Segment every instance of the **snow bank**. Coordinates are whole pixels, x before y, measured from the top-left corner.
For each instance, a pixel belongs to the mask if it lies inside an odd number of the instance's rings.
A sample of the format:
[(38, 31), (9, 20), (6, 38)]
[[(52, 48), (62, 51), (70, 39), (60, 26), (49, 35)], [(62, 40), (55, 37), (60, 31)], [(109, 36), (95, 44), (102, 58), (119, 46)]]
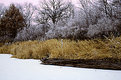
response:
[(0, 80), (119, 80), (121, 77), (121, 71), (107, 70), (91, 69), (78, 68), (66, 67), (55, 66), (45, 65), (41, 65), (39, 60), (28, 59), (24, 60), (20, 59), (11, 58), (10, 59), (11, 55), (5, 54), (0, 54)]

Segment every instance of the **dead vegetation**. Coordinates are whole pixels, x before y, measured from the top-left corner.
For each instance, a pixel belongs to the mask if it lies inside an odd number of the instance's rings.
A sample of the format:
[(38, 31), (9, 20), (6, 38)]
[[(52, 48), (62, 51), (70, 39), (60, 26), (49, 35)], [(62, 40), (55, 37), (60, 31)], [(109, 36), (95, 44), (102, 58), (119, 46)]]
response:
[(16, 42), (15, 43), (8, 45), (4, 45), (1, 47), (0, 48), (0, 53), (9, 53), (13, 55), (13, 57), (23, 59), (31, 59), (29, 58), (35, 59), (50, 58), (67, 59), (101, 59), (108, 58), (121, 59), (121, 37), (116, 37), (118, 38), (111, 37), (113, 38), (108, 38), (103, 40), (99, 39), (87, 40), (81, 41), (65, 40), (67, 39), (61, 40), (53, 39), (45, 41), (32, 41)]

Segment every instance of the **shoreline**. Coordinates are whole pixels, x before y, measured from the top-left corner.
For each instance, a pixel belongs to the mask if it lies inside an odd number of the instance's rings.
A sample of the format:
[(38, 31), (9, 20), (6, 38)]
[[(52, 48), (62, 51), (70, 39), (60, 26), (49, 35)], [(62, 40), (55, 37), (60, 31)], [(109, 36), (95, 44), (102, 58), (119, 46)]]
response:
[(74, 59), (76, 60), (72, 59), (47, 59), (41, 60), (42, 62), (42, 64), (47, 65), (52, 65), (65, 66), (74, 67), (83, 68), (87, 68), (102, 69), (117, 70), (121, 70), (121, 60), (118, 59), (114, 59), (109, 58), (105, 59)]

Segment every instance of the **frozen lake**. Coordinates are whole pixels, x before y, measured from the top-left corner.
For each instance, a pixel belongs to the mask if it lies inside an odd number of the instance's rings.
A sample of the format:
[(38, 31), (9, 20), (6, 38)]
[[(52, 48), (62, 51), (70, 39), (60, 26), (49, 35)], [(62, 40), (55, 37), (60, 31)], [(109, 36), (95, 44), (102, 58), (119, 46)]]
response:
[(26, 59), (26, 60), (21, 59), (9, 58), (12, 56), (8, 54), (0, 54), (0, 80), (120, 80), (121, 78), (121, 71), (109, 70), (93, 69), (77, 68), (67, 67), (57, 66), (41, 65), (39, 60)]

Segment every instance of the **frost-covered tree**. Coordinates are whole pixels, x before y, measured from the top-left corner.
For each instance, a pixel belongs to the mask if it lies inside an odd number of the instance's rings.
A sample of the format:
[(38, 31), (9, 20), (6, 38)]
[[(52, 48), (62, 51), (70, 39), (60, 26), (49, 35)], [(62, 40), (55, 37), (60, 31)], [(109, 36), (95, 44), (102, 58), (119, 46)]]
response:
[(121, 21), (121, 0), (114, 0), (112, 1), (113, 11), (114, 17), (120, 19)]
[[(115, 36), (119, 36), (121, 33), (121, 27), (119, 26), (121, 26), (120, 22), (121, 24), (120, 17), (120, 10), (121, 12), (120, 8), (121, 9), (119, 5), (120, 5), (120, 0), (99, 0), (95, 3), (95, 7), (98, 9), (95, 11), (99, 11), (99, 19), (98, 17), (97, 22), (98, 23), (89, 25), (88, 31), (87, 35), (90, 37), (99, 37), (103, 38), (102, 37), (104, 38), (104, 36), (110, 36), (112, 34)], [(117, 7), (118, 5), (118, 9)]]
[[(70, 3), (64, 3), (64, 1), (58, 0), (44, 0), (46, 1), (42, 2), (40, 8), (39, 6), (35, 12), (34, 9), (29, 8), (29, 5), (28, 8), (24, 6), (26, 8), (21, 10), (24, 10), (22, 11), (27, 17), (28, 13), (31, 17), (30, 19), (29, 16), (27, 19), (25, 18), (27, 22), (28, 25), (29, 21), (29, 20), (33, 20), (33, 17), (36, 16), (34, 20), (37, 22), (37, 25), (32, 26), (25, 28), (20, 32), (18, 34), (16, 38), (16, 40), (35, 40), (33, 39), (45, 40), (55, 38), (61, 38), (78, 39), (82, 39), (98, 37), (104, 38), (104, 36), (109, 36), (112, 34), (116, 36), (119, 36), (117, 35), (121, 34), (121, 28), (120, 26), (121, 22), (120, 13), (121, 9), (120, 4), (120, 0), (80, 0), (80, 7), (78, 8), (74, 6)], [(35, 16), (33, 12), (33, 15), (31, 16), (31, 13), (34, 11), (36, 15)]]
[(24, 29), (19, 32), (14, 40), (15, 41), (22, 41), (33, 40), (37, 40), (37, 39), (41, 40), (44, 35), (43, 32), (44, 34), (44, 32), (40, 26), (39, 24), (39, 27), (35, 25), (34, 25), (30, 27), (25, 27)]
[(79, 0), (80, 4), (79, 2), (80, 5), (79, 10), (80, 8), (80, 12), (81, 16), (80, 14), (81, 18), (79, 19), (83, 20), (83, 26), (87, 27), (88, 29), (89, 25), (96, 24), (98, 19), (100, 18), (100, 9), (99, 11), (97, 1), (93, 2), (90, 0)]
[(113, 17), (114, 19), (119, 21), (120, 22), (116, 25), (117, 29), (117, 30), (121, 36), (121, 0), (114, 0), (112, 1), (113, 13)]
[(119, 33), (116, 35), (120, 35), (121, 33), (121, 26), (120, 28), (121, 24), (121, 0), (99, 0), (100, 6), (101, 7), (99, 7), (102, 12), (102, 16), (103, 15), (102, 17), (110, 18), (108, 19), (112, 20), (112, 24), (109, 25), (116, 24), (112, 26), (117, 30), (115, 30), (116, 32), (114, 33)]
[(89, 26), (87, 35), (91, 38), (92, 37), (97, 37), (104, 38), (106, 36), (110, 36), (111, 34), (115, 34), (116, 36), (115, 32), (116, 28), (115, 30), (116, 27), (113, 27), (116, 25), (117, 21), (113, 21), (110, 19), (105, 17), (100, 19), (99, 19), (97, 23), (98, 24), (92, 25)]
[(99, 8), (103, 13), (106, 17), (112, 18), (113, 14), (112, 7), (110, 3), (111, 3), (111, 0), (100, 0), (98, 1), (100, 6), (99, 7)]
[(88, 8), (89, 10), (88, 3), (89, 5), (88, 0), (79, 0), (80, 2), (80, 8), (82, 12), (83, 12), (85, 17), (86, 27), (90, 26), (89, 25), (89, 15)]

